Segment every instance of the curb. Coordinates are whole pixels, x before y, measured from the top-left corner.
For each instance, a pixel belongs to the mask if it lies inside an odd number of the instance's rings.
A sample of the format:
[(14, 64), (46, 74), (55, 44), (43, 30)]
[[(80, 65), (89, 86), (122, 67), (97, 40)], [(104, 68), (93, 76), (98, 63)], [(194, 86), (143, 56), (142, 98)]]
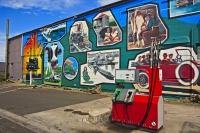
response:
[(8, 111), (1, 109), (0, 110), (0, 116), (3, 118), (10, 120), (10, 121), (15, 123), (28, 129), (34, 132), (39, 133), (61, 133), (61, 131), (57, 130), (54, 128), (49, 128), (45, 126), (40, 123), (27, 118), (22, 116), (17, 115)]
[(102, 108), (102, 109), (91, 111), (93, 112), (89, 112), (89, 114), (88, 121), (93, 124), (105, 123), (105, 122), (109, 121), (109, 117), (111, 114), (111, 110), (107, 108)]

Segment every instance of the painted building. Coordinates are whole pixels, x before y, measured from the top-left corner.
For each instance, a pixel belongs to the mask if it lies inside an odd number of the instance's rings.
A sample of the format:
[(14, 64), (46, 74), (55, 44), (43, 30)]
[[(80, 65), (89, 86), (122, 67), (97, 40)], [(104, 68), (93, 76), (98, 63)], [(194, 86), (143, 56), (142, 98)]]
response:
[[(177, 95), (182, 94), (193, 93), (200, 89), (200, 2), (196, 1), (182, 0), (128, 0), (118, 2), (90, 11), (80, 14), (41, 28), (22, 34), (21, 49), (20, 51), (22, 60), (21, 70), (22, 69), (21, 76), (24, 82), (29, 80), (29, 70), (26, 66), (32, 62), (36, 64), (33, 74), (34, 83), (39, 84), (47, 84), (86, 89), (97, 85), (101, 85), (102, 90), (110, 92), (114, 91), (116, 86), (115, 77), (115, 73), (116, 69), (144, 69), (150, 66), (150, 51), (152, 45), (160, 50), (159, 62), (163, 72), (163, 79), (164, 93)], [(144, 78), (136, 85), (126, 83), (125, 87), (133, 87), (144, 91), (148, 86), (148, 78), (143, 71), (138, 78)], [(10, 56), (15, 56), (11, 54)], [(19, 65), (15, 67), (20, 67)]]

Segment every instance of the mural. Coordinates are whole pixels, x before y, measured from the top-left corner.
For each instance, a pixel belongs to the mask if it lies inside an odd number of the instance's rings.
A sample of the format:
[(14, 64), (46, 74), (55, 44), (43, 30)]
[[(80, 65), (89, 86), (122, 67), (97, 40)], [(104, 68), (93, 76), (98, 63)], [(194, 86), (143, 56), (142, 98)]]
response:
[(32, 75), (33, 79), (41, 79), (42, 77), (42, 60), (41, 56), (43, 47), (41, 44), (38, 44), (37, 39), (37, 33), (35, 32), (30, 35), (24, 35), (24, 41), (22, 54), (23, 58), (23, 79), (25, 80), (29, 80), (30, 76), (29, 74), (29, 70), (34, 70)]
[(170, 0), (170, 17), (174, 17), (183, 15), (195, 13), (200, 12), (200, 0)]
[[(102, 84), (102, 89), (106, 91), (111, 91), (115, 89), (115, 69), (123, 70), (135, 68), (145, 70), (150, 64), (151, 54), (147, 51), (152, 50), (156, 50), (157, 46), (161, 46), (159, 61), (163, 71), (163, 80), (164, 90), (174, 94), (178, 92), (187, 93), (192, 89), (199, 89), (200, 84), (199, 61), (200, 57), (198, 45), (200, 44), (199, 35), (200, 24), (199, 10), (199, 1), (177, 0), (163, 1), (154, 1), (152, 4), (148, 2), (146, 5), (144, 0), (140, 7), (138, 2), (133, 0), (124, 2), (122, 4), (110, 5), (109, 8), (103, 8), (99, 10), (93, 10), (88, 13), (69, 18), (59, 24), (57, 23), (38, 30), (40, 32), (31, 32), (23, 34), (22, 52), (23, 60), (23, 78), (29, 81), (29, 68), (34, 68), (33, 79), (39, 79), (40, 83), (55, 85), (61, 85), (68, 87), (75, 87), (80, 88), (87, 87), (89, 88), (98, 84)], [(139, 87), (144, 88), (148, 88), (148, 75), (142, 70), (142, 82)], [(133, 86), (130, 84), (126, 84), (126, 88)], [(174, 18), (170, 20), (169, 15)], [(192, 16), (191, 13), (197, 13)], [(95, 46), (92, 42), (96, 42)], [(180, 15), (186, 15), (184, 17)]]
[(81, 84), (84, 85), (94, 85), (102, 83), (115, 83), (115, 69), (119, 69), (119, 58), (120, 54), (119, 50), (115, 49), (117, 50), (108, 50), (98, 51), (88, 52), (87, 55), (87, 64), (85, 64), (81, 65)]
[(46, 45), (44, 49), (45, 50), (44, 57), (44, 83), (46, 84), (61, 85), (62, 68), (63, 60), (63, 55), (64, 51), (63, 46), (59, 43), (61, 42), (51, 42)]
[(83, 52), (90, 51), (92, 48), (92, 44), (89, 40), (89, 31), (86, 21), (78, 21), (74, 23), (71, 28), (70, 32), (70, 36), (69, 40), (70, 44), (70, 52), (72, 53)]
[(93, 23), (93, 27), (96, 33), (97, 37), (97, 46), (104, 46), (113, 45), (121, 41), (122, 39), (122, 33), (120, 28), (112, 14), (111, 11), (108, 11), (100, 13), (94, 18)]
[(129, 10), (128, 13), (128, 50), (141, 48), (140, 49), (148, 47), (152, 45), (159, 44), (163, 42), (167, 37), (167, 30), (161, 19), (159, 15), (157, 6), (153, 4), (149, 4), (143, 6), (134, 8)]
[(53, 25), (49, 27), (46, 27), (42, 29), (40, 29), (41, 33), (41, 35), (42, 35), (44, 39), (43, 38), (43, 42), (48, 42), (57, 41), (61, 39), (66, 33), (66, 23), (60, 23), (62, 24)]
[[(163, 85), (167, 87), (170, 86), (174, 86), (178, 87), (196, 85), (196, 84), (200, 85), (199, 74), (200, 64), (198, 59), (197, 61), (197, 55), (194, 51), (192, 47), (185, 47), (179, 46), (177, 47), (171, 48), (163, 50), (160, 51), (160, 66), (162, 70), (163, 84)], [(138, 69), (144, 69), (149, 67), (150, 59), (150, 54), (149, 52), (145, 52), (143, 53), (138, 55), (135, 60), (131, 60), (129, 63), (129, 69), (135, 68)], [(144, 82), (148, 82), (147, 80)], [(145, 86), (141, 86), (139, 87), (143, 87)], [(187, 88), (190, 89), (190, 87)]]
[(63, 73), (66, 79), (67, 78), (68, 80), (72, 80), (77, 76), (78, 70), (78, 64), (77, 60), (73, 57), (69, 57), (64, 61), (63, 68)]

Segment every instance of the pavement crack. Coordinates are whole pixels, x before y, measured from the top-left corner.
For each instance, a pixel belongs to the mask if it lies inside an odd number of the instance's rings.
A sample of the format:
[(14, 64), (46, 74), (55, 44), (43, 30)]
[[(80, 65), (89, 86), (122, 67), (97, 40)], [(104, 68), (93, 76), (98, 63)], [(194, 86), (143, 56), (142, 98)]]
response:
[(71, 109), (66, 109), (63, 111), (67, 112), (71, 112), (75, 110)]
[(71, 113), (82, 115), (89, 115), (89, 113), (87, 112), (78, 111), (74, 111)]

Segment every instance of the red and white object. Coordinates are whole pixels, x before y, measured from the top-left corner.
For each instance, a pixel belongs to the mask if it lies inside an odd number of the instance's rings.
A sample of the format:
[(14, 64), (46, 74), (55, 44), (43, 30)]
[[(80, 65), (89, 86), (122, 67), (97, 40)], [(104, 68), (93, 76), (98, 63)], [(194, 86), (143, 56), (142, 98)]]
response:
[(113, 104), (112, 109), (112, 121), (124, 124), (136, 126), (140, 126), (141, 128), (145, 128), (153, 130), (159, 130), (163, 125), (163, 100), (162, 96), (159, 96), (153, 97), (152, 104), (149, 112), (148, 112), (149, 114), (143, 124), (141, 126), (142, 119), (143, 119), (146, 112), (149, 95), (138, 95), (136, 94), (133, 98), (134, 100), (132, 104), (125, 104), (121, 102), (117, 103), (117, 102)]
[[(149, 66), (149, 68), (145, 70), (148, 75), (149, 79), (148, 84), (149, 94), (142, 93), (140, 94), (135, 94), (130, 98), (132, 98), (131, 103), (121, 102), (124, 100), (118, 101), (113, 101), (112, 110), (112, 122), (116, 122), (127, 125), (131, 125), (136, 126), (140, 128), (146, 128), (152, 130), (159, 130), (163, 125), (163, 111), (164, 113), (163, 107), (162, 86), (162, 73), (161, 69), (157, 68), (150, 68)], [(122, 94), (124, 90), (122, 88), (121, 92)], [(126, 94), (124, 98), (125, 100), (126, 98)]]

